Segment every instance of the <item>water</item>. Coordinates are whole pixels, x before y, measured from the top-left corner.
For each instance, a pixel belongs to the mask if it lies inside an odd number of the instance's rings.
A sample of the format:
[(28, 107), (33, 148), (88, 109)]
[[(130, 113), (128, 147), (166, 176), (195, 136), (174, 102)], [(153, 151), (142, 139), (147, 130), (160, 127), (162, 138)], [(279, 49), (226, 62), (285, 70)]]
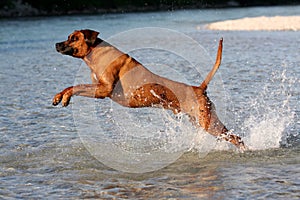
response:
[[(210, 31), (203, 29), (204, 23), (224, 19), (232, 19), (247, 16), (300, 14), (300, 7), (290, 7), (202, 10), (150, 13), (89, 16), (75, 16), (44, 18), (33, 18), (1, 20), (0, 40), (1, 68), (0, 128), (1, 132), (0, 143), (0, 197), (4, 199), (39, 199), (43, 198), (56, 199), (78, 199), (87, 198), (110, 199), (173, 199), (299, 199), (300, 190), (299, 133), (300, 128), (299, 117), (300, 70), (299, 65), (299, 32), (234, 32)], [(76, 29), (89, 28), (101, 31), (100, 36), (105, 39), (123, 31), (140, 27), (153, 26), (173, 29), (184, 33), (198, 42), (214, 57), (217, 45), (217, 39), (224, 37), (224, 49), (223, 62), (217, 74), (223, 81), (224, 89), (216, 86), (218, 77), (214, 78), (208, 94), (216, 104), (220, 117), (225, 124), (244, 137), (246, 142), (253, 150), (241, 154), (223, 143), (216, 144), (207, 156), (201, 156), (203, 144), (196, 138), (193, 148), (186, 152), (174, 163), (157, 171), (139, 174), (134, 174), (117, 171), (104, 165), (92, 156), (83, 144), (74, 121), (72, 107), (63, 108), (50, 106), (54, 94), (66, 87), (74, 84), (77, 72), (82, 68), (82, 61), (69, 57), (59, 55), (54, 48), (55, 42), (64, 40), (69, 33)], [(103, 110), (103, 117), (112, 112), (109, 100), (83, 100), (106, 106), (107, 110)], [(199, 84), (202, 79), (188, 71), (181, 74), (191, 74), (184, 81), (193, 84)], [(174, 65), (175, 72), (182, 70), (181, 65)], [(80, 98), (75, 98), (71, 106), (75, 107)], [(169, 71), (160, 70), (161, 74), (168, 77)], [(114, 127), (106, 126), (108, 131)], [(186, 121), (183, 126), (189, 127)]]

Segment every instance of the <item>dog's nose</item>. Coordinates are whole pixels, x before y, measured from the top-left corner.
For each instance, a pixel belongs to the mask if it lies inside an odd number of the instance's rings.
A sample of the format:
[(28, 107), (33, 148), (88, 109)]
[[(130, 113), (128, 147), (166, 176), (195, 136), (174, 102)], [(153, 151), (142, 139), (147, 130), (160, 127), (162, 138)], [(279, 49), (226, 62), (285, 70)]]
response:
[(55, 43), (56, 49), (60, 47), (60, 43), (56, 43), (56, 45)]
[(63, 50), (64, 49), (62, 43), (56, 43), (55, 45), (56, 49), (58, 52)]

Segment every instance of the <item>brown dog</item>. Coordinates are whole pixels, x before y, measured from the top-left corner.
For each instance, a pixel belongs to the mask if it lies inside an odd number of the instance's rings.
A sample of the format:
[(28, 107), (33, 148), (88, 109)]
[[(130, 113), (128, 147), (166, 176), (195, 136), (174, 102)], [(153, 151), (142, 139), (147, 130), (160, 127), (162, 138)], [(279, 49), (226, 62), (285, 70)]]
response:
[(68, 40), (56, 44), (56, 48), (58, 52), (78, 58), (82, 58), (91, 69), (91, 74), (92, 84), (87, 84), (72, 86), (55, 95), (53, 101), (53, 105), (58, 105), (61, 101), (63, 106), (68, 106), (70, 99), (74, 95), (96, 98), (103, 98), (108, 97), (121, 105), (132, 108), (145, 107), (161, 107), (172, 110), (176, 114), (180, 112), (188, 114), (195, 125), (202, 128), (211, 134), (230, 142), (238, 147), (239, 149), (244, 150), (245, 146), (240, 137), (231, 133), (222, 123), (218, 118), (213, 104), (207, 96), (206, 91), (208, 85), (221, 63), (222, 49), (222, 38), (220, 41), (215, 65), (200, 86), (192, 86), (170, 80), (154, 74), (133, 58), (119, 50), (115, 47), (97, 37), (99, 33), (91, 30), (82, 30), (74, 32), (68, 36)]

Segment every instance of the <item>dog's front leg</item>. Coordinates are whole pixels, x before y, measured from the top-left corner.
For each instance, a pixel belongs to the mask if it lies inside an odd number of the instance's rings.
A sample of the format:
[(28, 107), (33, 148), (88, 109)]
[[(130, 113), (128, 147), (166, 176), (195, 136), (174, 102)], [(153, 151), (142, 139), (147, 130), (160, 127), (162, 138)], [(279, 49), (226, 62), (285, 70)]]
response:
[(111, 95), (112, 89), (111, 87), (104, 84), (81, 84), (83, 85), (78, 85), (69, 87), (65, 89), (61, 92), (55, 95), (53, 99), (52, 104), (55, 106), (62, 102), (62, 106), (68, 106), (71, 98), (73, 95), (82, 96), (93, 98), (103, 98), (108, 97)]

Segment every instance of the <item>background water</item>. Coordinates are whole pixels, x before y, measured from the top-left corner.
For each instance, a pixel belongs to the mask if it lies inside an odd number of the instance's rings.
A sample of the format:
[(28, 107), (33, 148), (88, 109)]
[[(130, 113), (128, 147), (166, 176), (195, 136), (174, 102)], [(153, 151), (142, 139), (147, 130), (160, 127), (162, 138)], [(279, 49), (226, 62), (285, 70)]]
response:
[[(1, 70), (0, 103), (0, 197), (4, 199), (31, 199), (50, 198), (72, 199), (87, 198), (110, 199), (116, 198), (145, 199), (266, 199), (300, 199), (300, 178), (299, 107), (300, 79), (299, 32), (267, 32), (263, 31), (249, 32), (234, 32), (210, 31), (203, 29), (206, 23), (221, 20), (253, 16), (300, 15), (300, 7), (287, 7), (202, 10), (130, 14), (120, 14), (85, 16), (73, 16), (44, 18), (1, 19), (0, 24), (0, 64)], [(214, 57), (217, 45), (217, 39), (224, 37), (224, 52), (222, 65), (218, 73), (222, 77), (226, 93), (225, 102), (226, 116), (220, 116), (226, 125), (244, 136), (247, 143), (252, 145), (253, 150), (242, 154), (221, 146), (204, 157), (199, 156), (201, 145), (186, 153), (174, 163), (158, 171), (140, 174), (131, 174), (114, 170), (103, 165), (89, 153), (81, 141), (74, 121), (71, 107), (64, 108), (51, 106), (51, 101), (54, 94), (66, 87), (73, 84), (82, 61), (58, 54), (53, 47), (55, 43), (66, 39), (67, 35), (76, 29), (87, 28), (99, 30), (102, 38), (106, 39), (115, 34), (134, 28), (142, 28), (150, 26), (168, 28), (185, 33), (198, 42)], [(221, 98), (213, 90), (208, 94), (215, 101)], [(201, 83), (198, 76), (188, 82), (195, 84)], [(168, 71), (162, 71), (163, 76), (168, 76)], [(225, 106), (217, 104), (217, 108)]]

